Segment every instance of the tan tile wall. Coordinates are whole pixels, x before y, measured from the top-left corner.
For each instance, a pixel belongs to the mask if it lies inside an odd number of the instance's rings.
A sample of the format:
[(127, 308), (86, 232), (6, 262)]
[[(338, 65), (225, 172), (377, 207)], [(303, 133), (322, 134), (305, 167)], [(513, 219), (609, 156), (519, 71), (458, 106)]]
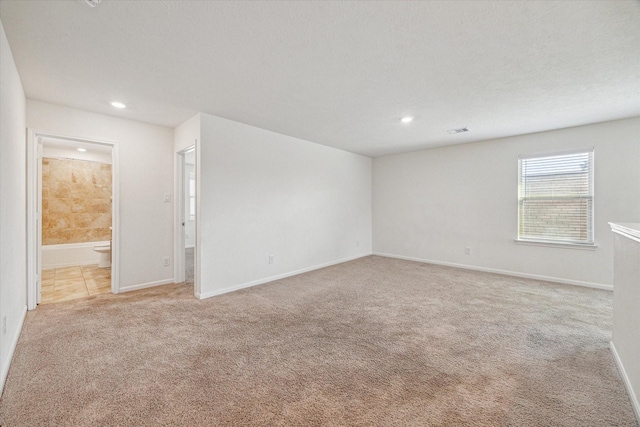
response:
[(105, 241), (110, 240), (111, 212), (111, 165), (95, 162), (79, 160), (46, 158), (42, 159), (42, 182), (43, 228), (42, 233), (43, 245)]

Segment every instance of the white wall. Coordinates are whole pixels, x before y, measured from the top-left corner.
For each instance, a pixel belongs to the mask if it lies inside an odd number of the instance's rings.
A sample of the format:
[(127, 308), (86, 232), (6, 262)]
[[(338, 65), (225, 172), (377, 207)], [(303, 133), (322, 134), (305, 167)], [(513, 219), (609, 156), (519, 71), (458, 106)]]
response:
[[(0, 394), (4, 384), (13, 352), (19, 336), (26, 309), (26, 244), (25, 240), (26, 226), (26, 195), (25, 96), (18, 72), (3, 28), (0, 21), (0, 264)], [(6, 333), (2, 328), (6, 321)]]
[(200, 139), (201, 114), (197, 114), (174, 129), (174, 151), (177, 153), (197, 144)]
[(120, 200), (120, 291), (141, 287), (173, 282), (173, 267), (163, 265), (163, 257), (173, 258), (173, 203), (164, 203), (164, 194), (173, 194), (173, 129), (59, 106), (38, 101), (27, 100), (27, 126), (36, 130), (74, 137), (116, 141), (119, 146)]
[[(373, 248), (376, 253), (531, 275), (543, 276), (571, 283), (613, 285), (613, 241), (607, 222), (638, 222), (640, 218), (640, 117), (591, 125), (376, 158), (373, 163)], [(517, 231), (517, 159), (519, 154), (541, 153), (595, 146), (595, 237), (598, 248), (594, 251), (519, 245), (514, 242)], [(471, 247), (471, 255), (465, 255), (465, 247)]]
[(635, 224), (613, 224), (615, 253), (614, 260), (615, 289), (613, 299), (613, 327), (611, 348), (628, 391), (637, 418), (640, 423), (640, 285), (640, 222)]
[[(201, 297), (209, 296), (305, 270), (371, 254), (371, 158), (361, 156), (201, 113), (201, 138), (199, 158), (200, 198)], [(276, 256), (273, 264), (268, 263), (269, 255)]]

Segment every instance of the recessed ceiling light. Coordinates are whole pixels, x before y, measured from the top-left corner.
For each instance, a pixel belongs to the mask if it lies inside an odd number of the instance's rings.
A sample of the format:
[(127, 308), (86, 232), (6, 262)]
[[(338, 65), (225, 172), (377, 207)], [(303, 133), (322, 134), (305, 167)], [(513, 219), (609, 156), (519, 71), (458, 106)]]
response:
[(102, 2), (100, 1), (102, 0), (85, 0), (86, 3), (91, 7), (95, 7)]
[(115, 102), (111, 102), (111, 104), (113, 107), (121, 109), (126, 108), (126, 105), (120, 102), (114, 101)]
[(85, 152), (88, 151), (84, 148), (77, 148), (77, 151), (81, 152)]
[(413, 121), (413, 117), (411, 116), (406, 116), (402, 118), (401, 117), (401, 122), (404, 123), (408, 123), (412, 121)]

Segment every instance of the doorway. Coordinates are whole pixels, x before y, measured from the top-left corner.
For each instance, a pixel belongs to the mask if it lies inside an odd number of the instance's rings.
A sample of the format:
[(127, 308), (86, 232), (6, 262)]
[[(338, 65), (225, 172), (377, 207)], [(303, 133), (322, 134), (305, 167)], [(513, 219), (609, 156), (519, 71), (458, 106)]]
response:
[(29, 130), (28, 141), (28, 308), (33, 311), (38, 304), (64, 301), (104, 293), (118, 293), (118, 145), (114, 142), (93, 140), (51, 134)]

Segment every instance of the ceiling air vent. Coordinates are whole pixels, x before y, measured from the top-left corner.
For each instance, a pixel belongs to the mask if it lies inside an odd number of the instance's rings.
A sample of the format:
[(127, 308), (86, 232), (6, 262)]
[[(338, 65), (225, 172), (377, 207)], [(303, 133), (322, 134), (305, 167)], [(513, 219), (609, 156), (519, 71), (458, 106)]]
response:
[(457, 134), (467, 132), (470, 130), (468, 128), (464, 127), (465, 128), (460, 128), (447, 130), (447, 133), (452, 134)]

